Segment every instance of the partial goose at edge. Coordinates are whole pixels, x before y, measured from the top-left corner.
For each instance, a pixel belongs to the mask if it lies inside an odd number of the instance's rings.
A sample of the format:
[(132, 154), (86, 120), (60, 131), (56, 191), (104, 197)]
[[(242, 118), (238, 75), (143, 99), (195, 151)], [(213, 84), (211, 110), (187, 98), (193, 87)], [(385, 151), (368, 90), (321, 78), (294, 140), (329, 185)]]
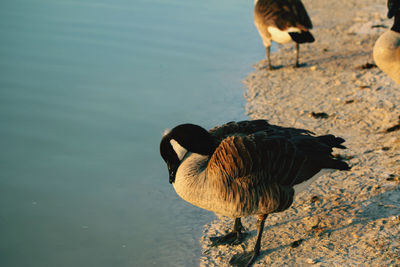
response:
[(388, 0), (388, 18), (394, 17), (394, 23), (391, 29), (380, 36), (376, 42), (373, 49), (373, 54), (374, 60), (377, 66), (391, 78), (395, 82), (400, 85), (400, 0)]
[(293, 41), (296, 43), (296, 59), (294, 67), (299, 67), (299, 44), (308, 42), (310, 43), (315, 41), (314, 37), (309, 31), (312, 27), (312, 23), (301, 1), (299, 0), (255, 0), (254, 15), (254, 22), (263, 41), (263, 43), (266, 49), (266, 56), (268, 60), (268, 65), (269, 69), (273, 69), (270, 57), (270, 51), (271, 41), (283, 44)]

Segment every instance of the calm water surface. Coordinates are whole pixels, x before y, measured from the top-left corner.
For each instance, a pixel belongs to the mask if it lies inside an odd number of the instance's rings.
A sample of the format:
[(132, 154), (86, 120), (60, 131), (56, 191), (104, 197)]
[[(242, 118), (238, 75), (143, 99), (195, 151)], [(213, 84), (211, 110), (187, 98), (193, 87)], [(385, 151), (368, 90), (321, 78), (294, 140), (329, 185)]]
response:
[(0, 266), (196, 266), (201, 253), (198, 239), (202, 233), (202, 226), (213, 218), (212, 214), (187, 204), (178, 197), (168, 182), (167, 168), (159, 155), (158, 146), (163, 130), (180, 123), (189, 122), (200, 124), (207, 128), (231, 120), (245, 119), (242, 79), (252, 70), (252, 64), (263, 57), (263, 48), (252, 21), (253, 1), (234, 0), (204, 1), (164, 0), (118, 0), (114, 1), (94, 0), (3, 0), (0, 4), (0, 143)]

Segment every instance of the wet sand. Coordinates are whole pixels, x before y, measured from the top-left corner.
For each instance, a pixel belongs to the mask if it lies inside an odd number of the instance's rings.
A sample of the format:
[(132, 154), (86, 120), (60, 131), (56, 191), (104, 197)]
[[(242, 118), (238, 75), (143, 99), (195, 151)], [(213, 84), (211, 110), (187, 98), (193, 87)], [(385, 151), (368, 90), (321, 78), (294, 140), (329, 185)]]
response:
[[(319, 135), (330, 133), (345, 138), (348, 149), (335, 151), (336, 155), (346, 158), (353, 170), (346, 172), (336, 172), (322, 176), (305, 191), (297, 196), (292, 207), (281, 213), (272, 214), (267, 218), (262, 241), (261, 254), (254, 266), (314, 265), (319, 266), (400, 266), (400, 131), (397, 126), (400, 122), (400, 87), (377, 68), (371, 67), (368, 63), (373, 63), (372, 48), (377, 38), (392, 25), (393, 21), (386, 18), (386, 1), (359, 0), (321, 1), (303, 0), (314, 25), (312, 32), (316, 39), (313, 44), (300, 45), (300, 69), (292, 69), (296, 51), (292, 44), (279, 47), (279, 51), (272, 55), (272, 64), (279, 68), (272, 71), (266, 70), (267, 60), (262, 60), (254, 65), (255, 69), (244, 81), (246, 89), (245, 96), (247, 101), (246, 112), (251, 119), (265, 118), (274, 124), (308, 129)], [(200, 241), (204, 250), (200, 266), (226, 266), (233, 254), (254, 248), (256, 233), (256, 218), (246, 218), (242, 221), (250, 236), (242, 245), (212, 247), (208, 237), (224, 234), (233, 226), (233, 219), (222, 217), (205, 226), (204, 235)]]

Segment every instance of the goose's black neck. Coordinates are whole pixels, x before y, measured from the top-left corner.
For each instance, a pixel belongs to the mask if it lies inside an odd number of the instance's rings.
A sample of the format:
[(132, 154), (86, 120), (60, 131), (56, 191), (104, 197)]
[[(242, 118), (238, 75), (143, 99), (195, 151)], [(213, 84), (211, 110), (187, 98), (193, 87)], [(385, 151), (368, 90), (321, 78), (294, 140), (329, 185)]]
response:
[(160, 146), (160, 153), (162, 157), (166, 163), (168, 167), (170, 177), (169, 179), (172, 184), (175, 180), (175, 176), (178, 168), (181, 162), (178, 156), (171, 143), (171, 140), (174, 140), (185, 149), (190, 152), (197, 153), (203, 155), (212, 155), (215, 149), (214, 141), (211, 135), (206, 130), (199, 126), (191, 124), (183, 124), (178, 126), (171, 130), (168, 134), (164, 135), (161, 141)]
[(388, 11), (387, 15), (389, 19), (393, 17), (394, 17), (394, 23), (391, 29), (391, 30), (396, 32), (400, 32), (400, 1), (398, 0), (388, 0), (387, 4), (388, 10)]
[(394, 23), (391, 29), (393, 31), (400, 33), (400, 8), (398, 12), (397, 10), (397, 12), (394, 16)]
[(192, 124), (183, 124), (176, 127), (170, 132), (169, 136), (170, 140), (175, 140), (183, 147), (187, 150), (191, 152), (200, 154), (205, 155), (212, 155), (215, 149), (212, 136), (203, 128), (199, 126)]

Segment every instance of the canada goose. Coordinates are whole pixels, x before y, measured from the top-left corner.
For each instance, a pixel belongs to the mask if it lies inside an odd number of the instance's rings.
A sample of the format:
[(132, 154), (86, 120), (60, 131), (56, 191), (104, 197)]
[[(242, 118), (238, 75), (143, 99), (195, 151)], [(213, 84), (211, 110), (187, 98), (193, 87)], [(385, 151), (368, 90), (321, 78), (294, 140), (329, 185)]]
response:
[(283, 44), (293, 41), (296, 43), (296, 61), (294, 67), (299, 67), (299, 43), (314, 42), (314, 37), (309, 31), (312, 27), (312, 23), (301, 1), (299, 0), (255, 0), (254, 19), (255, 24), (266, 48), (266, 56), (268, 60), (268, 65), (269, 69), (272, 69), (270, 54), (271, 40)]
[(378, 38), (375, 44), (373, 51), (373, 55), (376, 65), (384, 72), (390, 77), (398, 84), (400, 85), (400, 0), (388, 0), (388, 18), (392, 18), (394, 15), (394, 23), (390, 31), (386, 32)]
[(235, 219), (233, 231), (225, 236), (211, 238), (213, 245), (228, 244), (237, 244), (241, 242), (245, 235), (242, 231), (241, 216), (258, 215), (257, 227), (258, 231), (256, 244), (253, 251), (235, 255), (231, 260), (231, 264), (239, 265), (246, 264), (251, 265), (259, 255), (260, 245), (264, 222), (268, 214), (285, 210), (292, 204), (295, 191), (297, 186), (304, 182), (311, 182), (322, 169), (327, 168), (341, 170), (348, 170), (349, 166), (344, 162), (332, 157), (332, 147), (345, 148), (342, 144), (344, 139), (332, 135), (316, 136), (307, 130), (292, 128), (287, 128), (271, 125), (265, 120), (254, 120), (252, 121), (231, 122), (208, 131), (199, 126), (191, 124), (184, 124), (177, 126), (163, 135), (160, 145), (160, 153), (167, 165), (169, 173), (169, 180), (178, 195), (191, 204)]

